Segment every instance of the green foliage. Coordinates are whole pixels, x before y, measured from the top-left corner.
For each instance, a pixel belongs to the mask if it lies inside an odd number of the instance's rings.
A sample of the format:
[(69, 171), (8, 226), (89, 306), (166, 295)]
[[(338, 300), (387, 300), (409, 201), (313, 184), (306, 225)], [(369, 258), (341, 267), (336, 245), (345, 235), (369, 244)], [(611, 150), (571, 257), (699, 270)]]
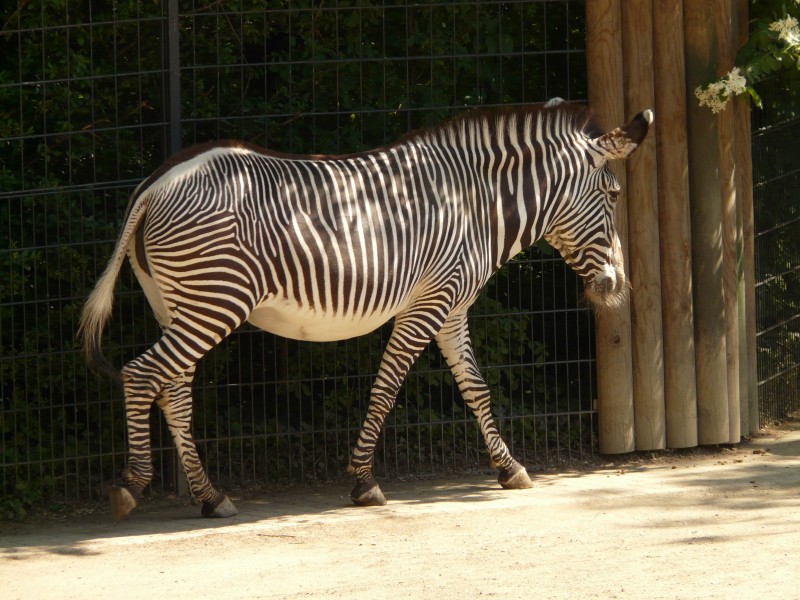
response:
[(800, 17), (800, 5), (792, 0), (753, 0), (750, 8), (751, 30), (749, 39), (740, 50), (737, 57), (737, 63), (745, 69), (749, 81), (754, 84), (779, 73), (785, 73), (796, 76), (800, 70), (800, 37), (792, 36), (785, 27), (783, 35), (778, 27), (774, 26), (777, 22)]
[[(585, 71), (582, 54), (567, 54), (566, 49), (583, 47), (583, 11), (580, 5), (569, 10), (567, 4), (533, 2), (516, 4), (460, 3), (414, 6), (393, 6), (374, 1), (359, 2), (353, 9), (303, 8), (285, 1), (271, 3), (272, 10), (265, 12), (261, 1), (242, 2), (240, 15), (224, 18), (214, 14), (216, 3), (196, 7), (181, 18), (184, 140), (194, 142), (216, 137), (241, 137), (282, 151), (339, 153), (361, 150), (390, 142), (411, 129), (440, 122), (455, 109), (480, 105), (543, 101), (553, 96), (585, 97)], [(561, 54), (522, 56), (525, 51), (542, 51), (546, 47), (566, 50)]]
[(750, 8), (750, 37), (738, 51), (735, 69), (723, 77), (694, 91), (702, 105), (709, 106), (714, 113), (718, 112), (724, 108), (729, 98), (744, 93), (761, 109), (763, 103), (758, 91), (761, 83), (779, 75), (786, 84), (797, 86), (800, 76), (800, 30), (797, 25), (800, 14), (800, 4), (794, 0), (752, 0)]
[(755, 126), (753, 133), (754, 208), (756, 224), (756, 303), (757, 307), (759, 400), (762, 424), (771, 423), (800, 407), (800, 380), (797, 375), (800, 365), (800, 238), (797, 234), (800, 211), (797, 195), (800, 179), (798, 168), (798, 155), (795, 149), (800, 132), (800, 86), (793, 84), (791, 75), (784, 74), (762, 82), (764, 109), (753, 114)]
[(800, 213), (796, 191), (800, 184), (795, 147), (800, 131), (800, 5), (797, 1), (760, 0), (750, 4), (751, 34), (736, 60), (748, 72), (748, 91), (761, 111), (753, 113), (755, 127), (753, 133), (754, 208), (756, 223), (756, 302), (757, 306), (759, 403), (762, 425), (773, 421), (800, 407), (800, 388), (797, 375), (800, 358), (800, 304), (800, 272), (797, 267), (800, 256), (800, 238), (795, 234)]
[[(139, 36), (161, 30), (158, 22), (142, 22), (136, 29), (101, 23), (105, 17), (87, 2), (71, 2), (67, 12), (63, 1), (24, 3), (4, 23), (0, 36), (0, 203), (0, 395), (0, 494), (5, 517), (22, 517), (33, 503), (52, 497), (94, 496), (100, 493), (98, 482), (111, 479), (122, 465), (124, 421), (120, 390), (89, 372), (73, 338), (83, 300), (111, 250), (132, 186), (163, 159), (161, 126), (150, 127), (152, 107), (160, 105), (160, 79), (147, 74), (161, 66), (158, 47), (140, 54)], [(109, 357), (119, 366), (156, 335), (154, 319), (145, 311), (140, 290), (127, 272), (120, 284), (113, 324), (106, 339)], [(135, 19), (140, 15), (137, 2), (115, 4), (117, 20)], [(122, 65), (135, 63), (145, 74), (123, 72)]]
[(28, 512), (37, 502), (41, 500), (42, 493), (39, 485), (19, 481), (16, 485), (12, 494), (0, 498), (0, 520), (21, 521), (27, 516)]

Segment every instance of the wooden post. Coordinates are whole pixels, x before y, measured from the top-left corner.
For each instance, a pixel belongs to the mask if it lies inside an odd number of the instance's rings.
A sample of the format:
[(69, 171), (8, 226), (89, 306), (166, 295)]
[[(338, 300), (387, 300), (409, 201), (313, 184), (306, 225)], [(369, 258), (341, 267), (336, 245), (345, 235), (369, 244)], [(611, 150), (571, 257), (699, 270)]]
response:
[(689, 202), (687, 123), (682, 0), (653, 0), (653, 28), (655, 85), (656, 143), (659, 203), (664, 351), (664, 386), (667, 445), (671, 449), (697, 446), (697, 410), (691, 252), (691, 223)]
[[(753, 357), (755, 360), (755, 328), (751, 339), (748, 330), (748, 284), (752, 285), (753, 302), (755, 297), (754, 266), (753, 260), (748, 264), (746, 232), (746, 222), (750, 224), (750, 242), (753, 243), (752, 234), (752, 170), (751, 159), (750, 116), (746, 98), (737, 98), (733, 105), (736, 144), (734, 159), (736, 165), (737, 229), (737, 289), (739, 358), (740, 433), (745, 436), (753, 432), (751, 421), (751, 404), (755, 403), (757, 410), (757, 397), (756, 366), (754, 361), (752, 374), (749, 370), (750, 346), (753, 345)], [(751, 389), (751, 377), (755, 385), (755, 389)], [(755, 326), (755, 317), (753, 313), (753, 326)]]
[(692, 217), (692, 256), (694, 291), (696, 364), (698, 407), (698, 440), (700, 444), (728, 443), (730, 436), (726, 360), (726, 329), (722, 274), (723, 257), (721, 200), (719, 174), (719, 154), (717, 118), (707, 107), (700, 107), (694, 94), (695, 88), (713, 79), (716, 59), (715, 20), (709, 13), (709, 3), (705, 0), (684, 0), (684, 19), (686, 62), (690, 201)]
[[(758, 403), (756, 325), (754, 237), (751, 122), (749, 102), (744, 98), (738, 98), (735, 104), (737, 132), (736, 160), (737, 168), (737, 201), (741, 233), (741, 268), (743, 275), (740, 279), (740, 303), (744, 305), (740, 312), (741, 325), (740, 330), (740, 390), (743, 399), (742, 420), (742, 433), (754, 433), (760, 429)], [(749, 0), (735, 0), (738, 19), (738, 47), (742, 46), (749, 38)]]
[[(634, 424), (630, 314), (626, 306), (615, 311), (599, 311), (596, 315), (596, 332), (598, 395), (599, 451), (605, 454), (632, 452), (634, 448)], [(624, 123), (624, 112), (620, 0), (592, 0), (586, 6), (587, 36), (588, 102), (607, 131)], [(627, 208), (624, 192), (617, 203), (617, 227), (625, 254), (626, 266), (628, 261), (627, 244)], [(623, 165), (611, 166), (625, 191), (625, 175)]]
[[(739, 285), (738, 268), (738, 245), (735, 148), (736, 148), (734, 103), (730, 101), (728, 106), (718, 114), (720, 191), (721, 202), (723, 256), (723, 282), (725, 313), (727, 381), (729, 421), (729, 443), (737, 443), (741, 440), (740, 422), (738, 289)], [(717, 76), (726, 76), (734, 65), (736, 51), (735, 42), (738, 37), (738, 27), (734, 28), (732, 8), (732, 0), (716, 0), (714, 10), (717, 34)]]
[[(631, 284), (631, 325), (635, 438), (637, 450), (663, 449), (666, 443), (664, 400), (664, 388), (661, 289), (656, 151), (657, 125), (626, 163), (626, 193), (628, 208), (628, 266)], [(624, 93), (627, 117), (654, 106), (652, 24), (652, 0), (626, 0), (622, 5), (622, 32)]]

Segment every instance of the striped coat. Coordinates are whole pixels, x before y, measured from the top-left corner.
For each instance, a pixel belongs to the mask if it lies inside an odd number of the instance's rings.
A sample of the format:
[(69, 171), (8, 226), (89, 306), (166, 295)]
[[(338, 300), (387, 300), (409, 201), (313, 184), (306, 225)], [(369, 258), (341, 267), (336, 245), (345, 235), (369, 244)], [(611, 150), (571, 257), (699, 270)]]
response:
[(117, 247), (85, 308), (80, 329), (90, 359), (104, 366), (98, 340), (110, 313), (114, 283), (126, 253), (164, 332), (155, 345), (123, 368), (131, 459), (120, 484), (111, 494), (117, 516), (127, 516), (152, 475), (147, 417), (152, 401), (158, 401), (171, 428), (193, 493), (204, 503), (204, 514), (223, 516), (236, 512), (231, 502), (208, 482), (191, 439), (191, 382), (197, 361), (245, 320), (268, 332), (295, 339), (315, 341), (339, 340), (365, 334), (394, 318), (394, 326), (372, 391), (368, 412), (349, 465), (357, 480), (352, 496), (357, 505), (386, 502), (372, 474), (373, 451), (383, 422), (411, 365), (425, 346), (435, 339), (451, 368), (462, 395), (478, 419), (492, 461), (505, 487), (525, 487), (531, 484), (525, 469), (512, 458), (492, 419), (488, 390), (475, 363), (465, 313), (492, 274), (520, 251), (544, 236), (585, 280), (587, 296), (594, 302), (613, 305), (624, 299), (626, 284), (621, 251), (614, 224), (614, 207), (619, 188), (606, 161), (626, 157), (643, 141), (653, 114), (645, 111), (623, 127), (603, 135), (586, 110), (562, 104), (546, 107), (475, 112), (430, 130), (417, 132), (384, 149), (344, 156), (298, 156), (275, 153), (240, 142), (216, 142), (184, 150), (166, 163), (135, 190)]

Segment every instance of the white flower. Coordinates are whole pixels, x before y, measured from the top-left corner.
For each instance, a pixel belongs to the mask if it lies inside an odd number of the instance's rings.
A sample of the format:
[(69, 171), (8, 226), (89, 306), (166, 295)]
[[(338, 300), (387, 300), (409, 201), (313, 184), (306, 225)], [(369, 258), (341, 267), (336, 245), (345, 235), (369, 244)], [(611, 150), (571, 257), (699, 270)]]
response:
[(798, 24), (798, 20), (794, 17), (788, 15), (786, 18), (774, 22), (769, 25), (769, 30), (776, 32), (779, 38), (785, 42), (790, 46), (800, 43), (800, 28)]
[(739, 67), (734, 67), (728, 74), (724, 80), (727, 91), (729, 95), (734, 96), (744, 93), (747, 85), (747, 80), (741, 73)]
[(728, 100), (728, 96), (725, 92), (725, 88), (722, 82), (718, 81), (708, 85), (704, 90), (701, 86), (695, 89), (695, 94), (698, 99), (701, 106), (708, 106), (714, 114), (720, 112), (726, 105)]
[(705, 89), (699, 87), (695, 90), (695, 94), (698, 99), (701, 106), (708, 106), (714, 115), (724, 109), (730, 97), (738, 95), (745, 91), (747, 83), (746, 79), (741, 73), (739, 68), (735, 67), (724, 77), (708, 85)]

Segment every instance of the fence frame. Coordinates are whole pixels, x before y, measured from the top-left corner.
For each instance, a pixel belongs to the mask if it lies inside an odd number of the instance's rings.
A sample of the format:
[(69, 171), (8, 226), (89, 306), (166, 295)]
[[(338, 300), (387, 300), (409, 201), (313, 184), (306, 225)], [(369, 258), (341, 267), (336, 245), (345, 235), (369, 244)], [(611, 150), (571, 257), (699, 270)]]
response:
[[(209, 67), (189, 61), (182, 40), (193, 39), (185, 27), (206, 16), (226, 26), (247, 19), (245, 12), (188, 7), (177, 0), (167, 0), (153, 16), (143, 9), (129, 18), (66, 14), (54, 17), (43, 11), (40, 25), (22, 24), (24, 15), (12, 15), (1, 34), (22, 56), (28, 39), (40, 39), (42, 63), (47, 63), (53, 38), (65, 47), (65, 71), (0, 83), (0, 90), (19, 92), (20, 131), (4, 137), (11, 158), (23, 165), (30, 155), (25, 144), (37, 144), (47, 152), (56, 141), (75, 148), (73, 141), (158, 130), (162, 133), (151, 152), (163, 158), (196, 141), (193, 129), (226, 117), (192, 113), (190, 75), (198, 69), (252, 68), (243, 57), (230, 66), (219, 60)], [(79, 352), (72, 339), (80, 306), (113, 246), (113, 232), (63, 243), (57, 235), (32, 244), (27, 237), (44, 236), (33, 227), (0, 251), (0, 259), (21, 260), (25, 251), (56, 255), (58, 248), (93, 257), (82, 271), (81, 289), (63, 296), (49, 282), (26, 297), (9, 296), (0, 300), (0, 310), (22, 313), (9, 330), (15, 337), (46, 317), (25, 313), (22, 304), (43, 312), (46, 303), (55, 303), (70, 314), (58, 320), (59, 338), (46, 339), (46, 347), (24, 354), (4, 351), (0, 360), (9, 372), (22, 369), (31, 385), (24, 391), (9, 378), (2, 387), (3, 456), (0, 465), (0, 492), (13, 496), (18, 483), (32, 491), (30, 496), (59, 502), (102, 498), (104, 486), (113, 481), (126, 460), (121, 393), (77, 364)], [(481, 361), (498, 395), (498, 422), (515, 455), (532, 467), (583, 460), (596, 444), (594, 396), (593, 320), (589, 307), (579, 305), (576, 278), (558, 257), (537, 250), (508, 267), (490, 293), (500, 300), (528, 295), (543, 298), (517, 314), (477, 314), (472, 329), (491, 329), (513, 317), (535, 342), (547, 338), (551, 357), (536, 349), (535, 360), (483, 347), (477, 353), (500, 358)], [(196, 378), (194, 433), (213, 479), (237, 485), (262, 478), (253, 458), (276, 452), (286, 459), (285, 469), (268, 481), (304, 481), (310, 478), (330, 479), (344, 476), (347, 453), (364, 414), (366, 396), (354, 402), (348, 422), (322, 430), (296, 431), (294, 418), (317, 419), (328, 407), (300, 407), (301, 416), (282, 408), (282, 431), (253, 433), (259, 427), (253, 406), (256, 391), (237, 401), (246, 384), (217, 385), (216, 375), (245, 377), (242, 361), (224, 360), (239, 347), (276, 344), (272, 337), (243, 328), (201, 367), (213, 375)], [(471, 414), (458, 402), (443, 366), (426, 355), (425, 364), (412, 373), (386, 428), (378, 454), (377, 474), (389, 476), (486, 469), (483, 445)], [(570, 46), (572, 25), (583, 20), (583, 3), (578, 0), (525, 0), (478, 2), (391, 4), (394, 11), (474, 11), (475, 50), (454, 50), (446, 60), (497, 61), (507, 58), (523, 67), (528, 59), (544, 64), (543, 81), (535, 96), (515, 98), (512, 102), (546, 101), (546, 92), (579, 101), (586, 96), (571, 94), (569, 77), (553, 91), (547, 63), (582, 64), (583, 48)], [(22, 181), (18, 187), (0, 190), (3, 213), (10, 221), (26, 210), (46, 214), (63, 201), (89, 204), (102, 195), (114, 228), (121, 218), (128, 194), (156, 165), (143, 160), (139, 172), (104, 178), (96, 169), (87, 176), (69, 170), (67, 181)], [(67, 117), (66, 131), (52, 131), (45, 120), (29, 123), (35, 132), (24, 131), (24, 95), (36, 87), (42, 98), (55, 97), (60, 85), (70, 94), (85, 87), (89, 98), (104, 85), (118, 86), (125, 77), (138, 77), (143, 116), (136, 123), (103, 122), (98, 108), (92, 110), (89, 124)], [(131, 358), (158, 334), (142, 295), (126, 266), (106, 343), (107, 352)], [(80, 36), (89, 61), (99, 53), (105, 34), (129, 27), (149, 34), (137, 43), (153, 44), (152, 31), (159, 30), (160, 63), (136, 71), (135, 65), (117, 69), (118, 49), (113, 46), (114, 71), (106, 74), (97, 63), (78, 79), (70, 74), (80, 56), (74, 45)], [(156, 491), (185, 490), (170, 437), (158, 412), (154, 411), (152, 421)], [(559, 28), (557, 37), (547, 33), (542, 48), (539, 41), (508, 40), (502, 36), (503, 14), (523, 15), (529, 8), (545, 17), (536, 27)], [(412, 390), (439, 380), (437, 401), (459, 409), (446, 420), (412, 421), (409, 408), (415, 403)], [(320, 367), (321, 375), (299, 380), (253, 381), (262, 396), (281, 389), (326, 388), (335, 396), (347, 386)], [(88, 398), (49, 405), (32, 388), (57, 388), (47, 373), (86, 380)], [(143, 78), (161, 82), (160, 105), (153, 114), (141, 87)], [(313, 56), (298, 63), (305, 69), (364, 59), (345, 55), (318, 62)], [(476, 16), (484, 10), (496, 10), (500, 30), (492, 34)], [(531, 277), (529, 290), (514, 280), (514, 273), (542, 272), (551, 284)], [(384, 119), (399, 109), (389, 106), (361, 107), (360, 112)], [(41, 457), (34, 450), (37, 435), (43, 436), (55, 454)], [(121, 332), (141, 320), (140, 338), (120, 340)], [(377, 365), (366, 363), (354, 386), (368, 382)], [(237, 434), (230, 426), (236, 404), (246, 432)], [(328, 8), (339, 16), (371, 7), (342, 5)], [(115, 415), (105, 431), (91, 431), (107, 412)], [(38, 264), (45, 282), (58, 258)], [(408, 106), (408, 123), (431, 108)], [(489, 34), (498, 38), (494, 51), (479, 48)], [(47, 430), (53, 417), (65, 422), (69, 430)], [(314, 9), (309, 7), (279, 9), (299, 17)], [(408, 51), (398, 61), (435, 59)], [(260, 349), (262, 362), (280, 354), (280, 350)], [(312, 113), (279, 116), (283, 120), (314, 118)], [(341, 351), (359, 357), (361, 341)], [(451, 104), (435, 108), (456, 112), (470, 107)], [(10, 394), (22, 394), (27, 404), (12, 403)], [(538, 385), (553, 389), (553, 403)], [(273, 63), (263, 59), (257, 68), (268, 69)], [(566, 40), (549, 48), (550, 37)], [(392, 57), (377, 55), (371, 61), (389, 61)], [(58, 108), (72, 115), (70, 102)], [(521, 336), (510, 327), (512, 342)], [(328, 469), (328, 458), (338, 466)]]
[[(747, 0), (715, 0), (715, 19), (709, 24), (706, 2), (699, 0), (523, 0), (437, 3), (219, 10), (168, 0), (157, 12), (121, 19), (47, 21), (44, 9), (40, 26), (22, 25), (23, 2), (0, 34), (20, 59), (19, 80), (0, 82), (0, 92), (18, 92), (19, 122), (3, 133), (4, 164), (21, 164), (18, 186), (0, 189), (7, 244), (0, 253), (11, 282), (0, 302), (7, 328), (0, 332), (2, 383), (0, 490), (4, 495), (32, 489), (30, 498), (93, 499), (124, 464), (121, 394), (74, 365), (78, 351), (71, 339), (79, 307), (111, 249), (113, 233), (82, 239), (67, 222), (51, 233), (42, 225), (24, 228), (28, 213), (57, 220), (55, 205), (65, 201), (87, 211), (102, 196), (107, 207), (98, 221), (120, 220), (128, 193), (156, 166), (143, 157), (138, 170), (117, 166), (115, 177), (95, 168), (81, 170), (85, 156), (70, 157), (67, 178), (61, 181), (47, 157), (58, 143), (71, 151), (87, 138), (94, 153), (104, 152), (103, 136), (138, 135), (143, 156), (148, 136), (158, 136), (147, 150), (163, 159), (203, 135), (210, 123), (227, 134), (261, 118), (266, 131), (309, 118), (315, 134), (347, 118), (386, 120), (400, 113), (409, 125), (425, 115), (469, 107), (469, 102), (413, 105), (414, 90), (407, 79), (404, 109), (385, 104), (276, 114), (198, 114), (188, 84), (205, 68), (224, 81), (223, 70), (270, 69), (276, 65), (265, 56), (251, 65), (243, 54), (228, 64), (217, 55), (212, 64), (187, 60), (182, 38), (196, 41), (195, 19), (212, 18), (230, 29), (260, 12), (305, 16), (315, 11), (332, 11), (338, 24), (352, 11), (398, 11), (405, 16), (405, 55), (374, 54), (301, 57), (299, 49), (280, 65), (305, 69), (342, 68), (354, 61), (384, 66), (399, 60), (409, 74), (413, 61), (430, 61), (429, 93), (434, 92), (434, 60), (450, 61), (455, 86), (456, 60), (474, 61), (478, 73), (484, 61), (510, 60), (524, 76), (526, 59), (542, 61), (543, 95), (511, 98), (510, 103), (546, 100), (564, 89), (569, 99), (583, 100), (583, 92), (607, 129), (621, 123), (640, 110), (655, 107), (656, 127), (630, 164), (613, 166), (628, 196), (620, 202), (618, 222), (634, 292), (628, 309), (596, 316), (580, 306), (575, 279), (559, 259), (541, 248), (512, 264), (491, 287), (493, 304), (475, 317), (481, 328), (513, 319), (529, 338), (546, 340), (546, 346), (508, 353), (520, 336), (511, 325), (503, 350), (489, 349), (483, 366), (498, 394), (498, 420), (516, 455), (531, 467), (581, 460), (592, 451), (615, 453), (733, 442), (799, 407), (797, 382), (800, 311), (771, 318), (768, 289), (776, 282), (792, 284), (800, 269), (796, 256), (770, 256), (765, 241), (777, 231), (789, 239), (800, 223), (791, 215), (763, 225), (753, 207), (769, 185), (799, 176), (795, 167), (765, 180), (759, 173), (763, 139), (782, 128), (798, 127), (797, 117), (754, 127), (751, 146), (750, 112), (742, 100), (721, 118), (712, 116), (692, 97), (695, 84), (730, 67), (734, 49), (747, 35)], [(308, 405), (275, 409), (276, 431), (257, 419), (256, 403), (270, 395), (320, 389), (341, 400), (352, 388), (367, 385), (377, 366), (365, 359), (360, 375), (340, 381), (317, 353), (298, 349), (321, 375), (256, 379), (253, 365), (284, 362), (287, 346), (245, 328), (207, 362), (206, 375), (196, 384), (196, 438), (214, 479), (232, 482), (265, 479), (251, 455), (278, 453), (287, 466), (274, 480), (332, 479), (344, 474), (343, 464), (365, 409), (365, 396), (347, 406), (347, 422), (316, 428), (336, 407)], [(482, 469), (482, 441), (464, 405), (459, 405), (443, 365), (427, 353), (402, 393), (379, 450), (378, 475), (387, 476)], [(94, 90), (138, 76), (141, 112), (147, 104), (141, 81), (160, 81), (160, 112), (125, 124), (120, 104), (109, 126), (94, 106), (88, 123), (73, 122), (71, 105), (45, 108), (41, 121), (24, 122), (35, 113), (25, 101), (44, 104), (60, 90)], [(130, 26), (145, 32), (136, 43), (160, 30), (160, 64), (129, 71), (89, 71), (76, 77), (75, 39), (84, 36), (90, 62), (102, 44), (92, 36)], [(428, 14), (430, 39), (436, 11), (474, 10), (475, 47), (441, 56), (412, 44), (411, 14)], [(123, 278), (111, 351), (130, 357), (157, 334), (155, 324), (129, 271)], [(155, 490), (181, 490), (182, 478), (167, 430), (154, 412)], [(531, 6), (543, 16), (544, 45), (503, 36), (504, 14), (523, 15)], [(57, 402), (58, 377), (89, 382), (85, 400)], [(31, 40), (41, 40), (41, 74), (24, 79), (21, 62)], [(50, 281), (52, 269), (81, 271), (81, 289)], [(64, 72), (48, 63), (51, 40), (67, 41)], [(501, 311), (502, 301), (527, 296), (540, 300), (512, 314)], [(242, 360), (226, 361), (242, 347), (261, 352), (250, 364), (250, 383)], [(586, 88), (574, 83), (568, 69), (588, 58)], [(363, 358), (361, 345), (386, 341), (379, 332), (372, 340), (341, 347), (345, 356)], [(23, 168), (42, 150), (43, 171), (34, 182)], [(124, 340), (123, 332), (141, 321), (145, 340)], [(576, 21), (586, 25), (586, 50), (573, 42)], [(496, 32), (480, 21), (481, 9), (496, 10)], [(547, 63), (567, 65), (566, 85), (554, 77)], [(64, 132), (53, 126), (52, 114), (62, 109), (68, 114)], [(52, 446), (61, 455), (42, 455), (37, 436)], [(564, 46), (547, 47), (553, 30), (559, 30)], [(49, 419), (66, 423), (71, 429), (46, 431)], [(435, 400), (450, 415), (446, 421), (429, 404)], [(90, 429), (113, 413), (101, 434)], [(39, 340), (44, 323), (58, 333)], [(11, 338), (21, 334), (32, 339), (17, 347)], [(477, 74), (472, 84), (483, 95)], [(788, 300), (775, 310), (792, 309)]]

